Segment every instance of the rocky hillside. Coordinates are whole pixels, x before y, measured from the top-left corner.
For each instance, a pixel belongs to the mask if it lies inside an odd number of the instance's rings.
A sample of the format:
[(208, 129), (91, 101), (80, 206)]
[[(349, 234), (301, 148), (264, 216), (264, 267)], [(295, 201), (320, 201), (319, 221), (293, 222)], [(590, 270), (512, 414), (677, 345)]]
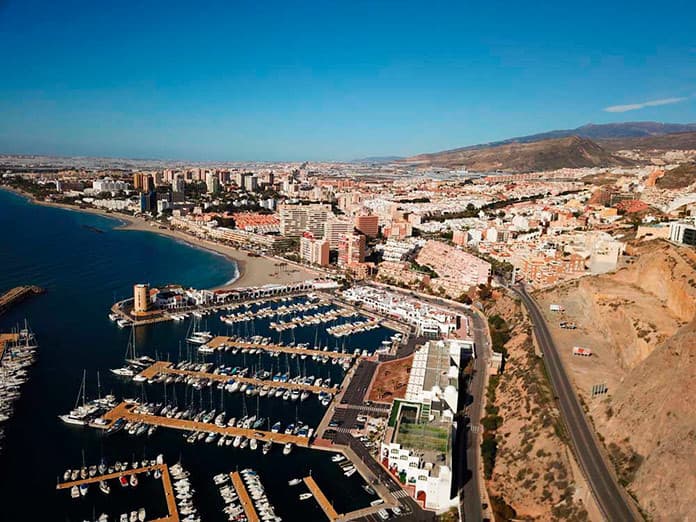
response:
[(636, 497), (645, 512), (654, 520), (696, 520), (696, 409), (693, 404), (696, 393), (696, 321), (692, 321), (656, 349), (631, 372), (613, 394), (603, 411), (595, 411), (594, 416), (622, 478)]
[[(689, 162), (680, 165), (677, 167), (669, 170), (661, 177), (656, 180), (656, 187), (663, 189), (678, 189), (685, 188), (696, 182), (696, 162)], [(693, 147), (696, 149), (696, 139)]]
[[(654, 520), (696, 520), (696, 410), (693, 406), (696, 388), (696, 252), (692, 249), (676, 247), (661, 241), (654, 241), (632, 249), (632, 261), (615, 273), (586, 278), (551, 290), (538, 296), (550, 323), (562, 357), (615, 464), (621, 480), (638, 501), (642, 509)], [(608, 395), (598, 398), (590, 397), (589, 391), (594, 384), (607, 384)], [(593, 349), (593, 357), (587, 358), (571, 356), (573, 345)], [(562, 330), (557, 325), (562, 320), (576, 322), (578, 330)], [(566, 308), (563, 314), (550, 313), (548, 305), (552, 303), (560, 304)]]
[(466, 168), (472, 171), (486, 172), (493, 171), (524, 172), (543, 170), (550, 170), (568, 167), (586, 167), (632, 165), (630, 160), (614, 156), (592, 140), (575, 136), (551, 139), (530, 143), (512, 143), (489, 147), (465, 148), (415, 156), (402, 161), (411, 165), (456, 168)]
[[(495, 460), (487, 485), (497, 520), (595, 520), (597, 511), (584, 479), (575, 465), (567, 445), (559, 413), (553, 400), (553, 393), (544, 374), (542, 360), (536, 355), (532, 340), (530, 323), (522, 313), (518, 302), (504, 295), (498, 295), (487, 313), (496, 326), (496, 331), (509, 331), (509, 340), (504, 344), (507, 352), (505, 372), (499, 376), (491, 376), (487, 396), (486, 416), (481, 423), (484, 428), (484, 441), (489, 437), (489, 445), (495, 440)], [(484, 455), (492, 453), (490, 449), (484, 449)]]

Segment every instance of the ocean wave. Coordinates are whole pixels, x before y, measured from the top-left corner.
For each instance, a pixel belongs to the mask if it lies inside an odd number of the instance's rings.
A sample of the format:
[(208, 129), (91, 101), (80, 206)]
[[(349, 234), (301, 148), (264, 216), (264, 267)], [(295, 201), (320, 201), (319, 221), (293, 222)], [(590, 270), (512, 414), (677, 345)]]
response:
[(234, 262), (234, 276), (229, 281), (225, 282), (223, 286), (227, 286), (230, 285), (239, 279), (241, 274), (240, 275), (238, 264)]

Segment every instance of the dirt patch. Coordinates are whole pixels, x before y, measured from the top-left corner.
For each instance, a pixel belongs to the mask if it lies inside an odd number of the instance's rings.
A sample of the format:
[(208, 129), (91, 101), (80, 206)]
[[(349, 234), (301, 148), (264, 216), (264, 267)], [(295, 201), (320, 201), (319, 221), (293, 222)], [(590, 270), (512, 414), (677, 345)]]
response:
[(404, 358), (386, 362), (380, 363), (375, 374), (368, 398), (371, 401), (384, 402), (391, 403), (396, 398), (404, 398), (406, 392), (409, 376), (413, 361), (413, 355)]

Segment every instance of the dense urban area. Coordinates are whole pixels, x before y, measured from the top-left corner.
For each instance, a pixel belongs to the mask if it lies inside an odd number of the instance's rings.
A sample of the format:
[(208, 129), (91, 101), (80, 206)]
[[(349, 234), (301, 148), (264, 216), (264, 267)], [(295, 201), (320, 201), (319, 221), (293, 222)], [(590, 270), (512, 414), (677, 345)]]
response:
[[(219, 387), (231, 392), (239, 384), (293, 401), (315, 395), (326, 408), (318, 425), (278, 432), (251, 421), (240, 428), (223, 420), (187, 420), (139, 405), (97, 403), (88, 416), (73, 412), (65, 419), (111, 430), (125, 420), (144, 432), (156, 426), (208, 433), (207, 438), (255, 444), (329, 448), (348, 477), (357, 470), (378, 500), (348, 515), (337, 513), (309, 474), (304, 483), (330, 520), (401, 518), (405, 520), (686, 520), (695, 517), (696, 447), (692, 406), (696, 324), (696, 140), (683, 133), (648, 139), (605, 140), (599, 146), (584, 136), (495, 145), (479, 150), (357, 162), (251, 163), (202, 163), (1, 155), (0, 186), (31, 198), (35, 203), (103, 214), (121, 220), (123, 229), (147, 230), (227, 255), (239, 262), (240, 280), (220, 288), (155, 287), (135, 280), (134, 294), (113, 304), (112, 319), (127, 328), (218, 313), (232, 335), (194, 334), (190, 339), (201, 354), (239, 350), (334, 364), (345, 371), (337, 381), (250, 371), (233, 383), (225, 365), (131, 359), (120, 375), (146, 384), (180, 378), (193, 387), (224, 378)], [(254, 520), (244, 487), (264, 492), (249, 470), (231, 477), (234, 512)], [(343, 338), (386, 327), (392, 334), (371, 350), (348, 349)], [(337, 347), (295, 342), (294, 331), (323, 324)], [(559, 150), (568, 156), (558, 162), (515, 163), (533, 146), (550, 156)], [(249, 336), (246, 323), (268, 319), (268, 334)], [(16, 350), (30, 334), (26, 330), (7, 338), (7, 351)], [(486, 163), (498, 150), (502, 164)]]

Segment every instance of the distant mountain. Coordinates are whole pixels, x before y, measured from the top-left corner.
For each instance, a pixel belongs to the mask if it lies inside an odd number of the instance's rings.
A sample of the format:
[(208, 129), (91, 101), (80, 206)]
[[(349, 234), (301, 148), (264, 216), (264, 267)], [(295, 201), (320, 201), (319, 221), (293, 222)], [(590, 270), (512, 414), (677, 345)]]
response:
[(376, 164), (389, 163), (401, 160), (403, 159), (403, 157), (397, 156), (375, 156), (373, 157), (369, 157), (351, 160), (350, 163)]
[(525, 172), (541, 170), (552, 170), (562, 168), (600, 167), (611, 166), (632, 166), (632, 161), (615, 156), (590, 139), (578, 136), (570, 136), (531, 142), (508, 142), (485, 146), (469, 147), (429, 154), (423, 154), (402, 160), (405, 163), (417, 166), (428, 166), (450, 168), (464, 167), (472, 171), (484, 172), (495, 171)]
[(574, 129), (556, 130), (498, 141), (464, 147), (454, 150), (466, 150), (497, 146), (512, 143), (528, 143), (551, 139), (574, 136), (596, 140), (620, 138), (632, 138), (658, 136), (688, 132), (696, 132), (696, 123), (688, 124), (681, 124), (650, 122), (629, 122), (625, 123), (594, 124), (590, 123)]

